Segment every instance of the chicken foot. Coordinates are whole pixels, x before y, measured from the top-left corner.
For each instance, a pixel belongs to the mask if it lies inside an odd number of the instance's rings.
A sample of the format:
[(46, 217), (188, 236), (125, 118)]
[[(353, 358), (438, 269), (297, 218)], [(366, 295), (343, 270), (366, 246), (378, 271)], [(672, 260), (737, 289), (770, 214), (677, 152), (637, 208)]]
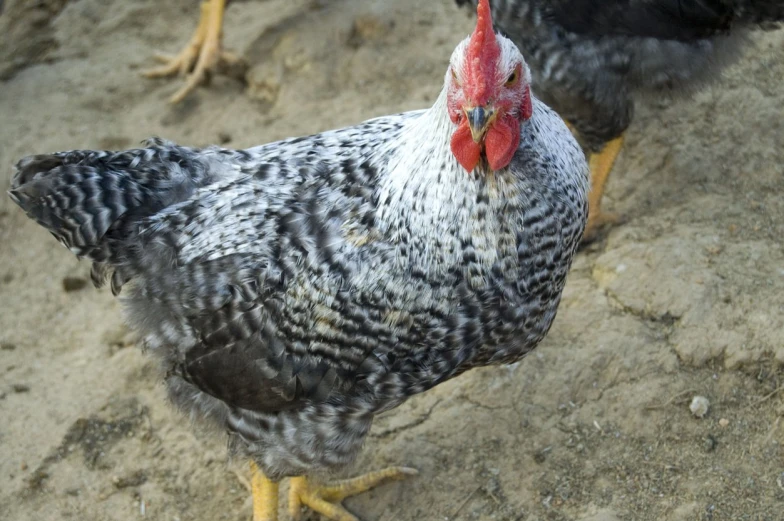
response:
[[(404, 467), (390, 467), (354, 478), (338, 481), (331, 485), (312, 485), (306, 477), (291, 477), (289, 496), (289, 511), (292, 521), (300, 520), (303, 506), (307, 506), (312, 510), (333, 521), (359, 521), (357, 517), (346, 510), (340, 503), (346, 498), (369, 490), (388, 481), (401, 480), (419, 473), (415, 469)], [(251, 476), (250, 488), (252, 495), (253, 521), (278, 521), (279, 484), (267, 478), (254, 462), (250, 462)], [(244, 485), (246, 480), (241, 479)]]
[(223, 18), (226, 0), (204, 0), (201, 6), (201, 13), (198, 26), (190, 41), (177, 56), (156, 53), (155, 58), (165, 64), (161, 66), (147, 70), (142, 73), (146, 78), (155, 78), (171, 76), (177, 74), (184, 76), (190, 72), (183, 86), (170, 98), (170, 102), (175, 104), (181, 101), (200, 84), (207, 81), (210, 73), (218, 69), (233, 70), (241, 70), (243, 62), (241, 58), (231, 53), (223, 51), (221, 47)]
[(300, 519), (303, 505), (333, 521), (359, 521), (357, 517), (344, 508), (341, 503), (346, 498), (366, 491), (388, 481), (401, 480), (419, 473), (414, 469), (403, 467), (390, 467), (354, 478), (339, 481), (331, 485), (316, 486), (311, 484), (306, 477), (295, 477), (291, 479), (288, 508), (291, 518), (295, 521)]

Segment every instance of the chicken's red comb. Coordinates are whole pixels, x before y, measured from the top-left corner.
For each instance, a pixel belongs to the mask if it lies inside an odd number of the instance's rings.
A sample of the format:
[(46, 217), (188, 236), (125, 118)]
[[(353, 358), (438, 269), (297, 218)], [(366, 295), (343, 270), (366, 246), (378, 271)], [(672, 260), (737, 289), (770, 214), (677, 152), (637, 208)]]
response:
[(495, 66), (500, 54), (500, 50), (493, 27), (490, 5), (488, 0), (479, 0), (477, 7), (477, 25), (471, 37), (466, 54), (465, 86), (464, 90), (468, 99), (479, 105), (483, 105), (487, 103), (490, 93), (490, 89), (495, 79)]

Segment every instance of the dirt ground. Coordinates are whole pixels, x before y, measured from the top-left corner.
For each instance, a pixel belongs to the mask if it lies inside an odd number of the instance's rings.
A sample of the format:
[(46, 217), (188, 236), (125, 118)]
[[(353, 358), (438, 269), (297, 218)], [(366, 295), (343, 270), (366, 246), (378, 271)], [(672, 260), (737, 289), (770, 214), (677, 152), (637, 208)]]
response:
[[(537, 352), (514, 366), (473, 371), (413, 400), (379, 419), (354, 472), (395, 464), (414, 465), (421, 475), (348, 500), (346, 505), (365, 521), (418, 520), (771, 521), (784, 519), (784, 256), (784, 31), (762, 33), (722, 83), (687, 100), (660, 100), (641, 106), (608, 189), (606, 208), (620, 212), (628, 221), (577, 258), (554, 329)], [(439, 90), (451, 49), (471, 28), (471, 19), (448, 0), (332, 0), (256, 0), (231, 4), (226, 15), (226, 41), (250, 62), (246, 83), (221, 76), (174, 108), (165, 102), (181, 83), (138, 77), (154, 50), (176, 51), (190, 36), (199, 10), (196, 0), (6, 0), (0, 23), (0, 190), (8, 189), (12, 163), (23, 155), (75, 148), (125, 148), (155, 134), (192, 146), (216, 142), (243, 147), (358, 122), (375, 115), (428, 106)], [(0, 199), (0, 518), (6, 520), (247, 520), (250, 512), (242, 462), (227, 462), (224, 440), (196, 434), (185, 419), (169, 407), (151, 361), (132, 345), (112, 296), (86, 285), (88, 270), (5, 198)], [(708, 415), (697, 420), (688, 409), (695, 394), (710, 400)]]

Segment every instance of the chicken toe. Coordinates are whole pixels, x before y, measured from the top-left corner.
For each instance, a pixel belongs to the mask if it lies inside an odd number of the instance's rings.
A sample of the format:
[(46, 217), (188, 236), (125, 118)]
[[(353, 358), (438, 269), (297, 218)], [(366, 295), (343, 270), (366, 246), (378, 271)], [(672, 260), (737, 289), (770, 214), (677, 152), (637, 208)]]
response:
[(161, 66), (147, 70), (142, 73), (145, 77), (152, 78), (164, 77), (178, 74), (187, 77), (183, 86), (170, 98), (170, 102), (175, 104), (181, 101), (199, 85), (207, 81), (211, 73), (219, 69), (224, 70), (237, 70), (242, 64), (242, 59), (231, 53), (222, 50), (222, 26), (226, 0), (205, 0), (202, 4), (199, 24), (190, 41), (179, 54), (174, 56), (159, 54), (154, 57), (164, 64)]
[(354, 478), (339, 481), (331, 485), (318, 486), (310, 484), (306, 477), (296, 477), (291, 479), (289, 498), (289, 510), (291, 518), (296, 521), (301, 518), (302, 506), (306, 506), (325, 517), (333, 521), (358, 521), (358, 518), (346, 510), (341, 503), (346, 498), (369, 490), (385, 482), (404, 479), (419, 473), (415, 469), (404, 467), (390, 467)]

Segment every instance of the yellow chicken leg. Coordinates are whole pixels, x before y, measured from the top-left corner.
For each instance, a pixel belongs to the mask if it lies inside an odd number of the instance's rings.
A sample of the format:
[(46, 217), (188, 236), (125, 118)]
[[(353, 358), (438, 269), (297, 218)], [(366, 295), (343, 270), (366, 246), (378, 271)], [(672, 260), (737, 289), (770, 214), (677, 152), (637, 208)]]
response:
[(278, 483), (271, 481), (262, 473), (254, 462), (251, 462), (251, 486), (253, 505), (253, 521), (277, 521), (278, 517)]
[(625, 139), (621, 136), (606, 144), (601, 152), (589, 156), (589, 166), (591, 174), (591, 190), (589, 194), (589, 214), (582, 242), (588, 242), (595, 238), (597, 232), (603, 225), (617, 223), (619, 219), (615, 214), (602, 212), (601, 205), (605, 184)]
[(419, 473), (414, 469), (403, 467), (390, 467), (385, 469), (369, 473), (355, 478), (339, 481), (331, 485), (319, 486), (313, 485), (304, 477), (295, 477), (291, 479), (289, 498), (289, 512), (292, 520), (296, 521), (300, 519), (303, 505), (333, 521), (358, 521), (358, 518), (346, 510), (340, 503), (346, 498), (366, 491), (385, 482), (404, 479)]
[(216, 70), (220, 66), (235, 67), (241, 64), (242, 59), (233, 54), (224, 52), (221, 48), (223, 17), (226, 0), (204, 0), (201, 6), (201, 14), (199, 24), (190, 41), (178, 55), (172, 56), (159, 54), (154, 57), (163, 62), (163, 66), (147, 70), (142, 73), (145, 77), (153, 78), (170, 76), (176, 74), (185, 75), (192, 70), (185, 83), (170, 99), (170, 103), (177, 103), (181, 101), (198, 85), (207, 80), (208, 74)]
[[(582, 240), (583, 244), (592, 241), (601, 227), (606, 224), (616, 224), (619, 220), (618, 215), (611, 213), (605, 213), (601, 211), (601, 202), (606, 182), (624, 142), (624, 137), (620, 136), (606, 144), (601, 152), (589, 154), (588, 159), (591, 178), (591, 190), (589, 194), (589, 214)], [(565, 123), (572, 134), (578, 135), (577, 128), (564, 118)]]

